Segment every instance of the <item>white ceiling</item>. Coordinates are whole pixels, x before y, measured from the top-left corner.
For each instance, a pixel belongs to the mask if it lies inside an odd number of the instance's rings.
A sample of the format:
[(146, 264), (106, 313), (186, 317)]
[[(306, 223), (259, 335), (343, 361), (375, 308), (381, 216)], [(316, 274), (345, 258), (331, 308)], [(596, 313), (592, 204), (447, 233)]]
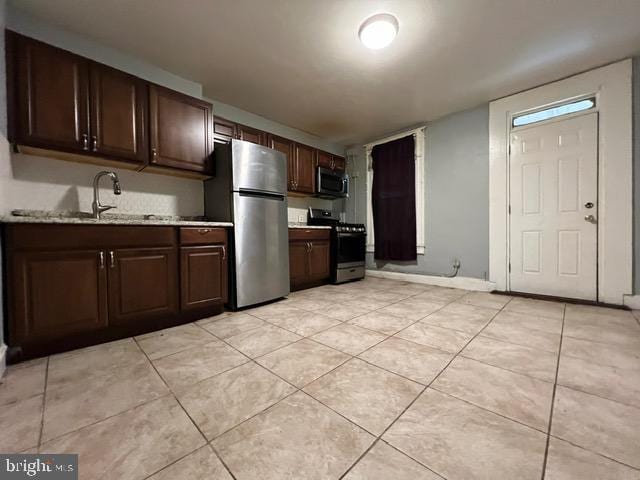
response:
[[(183, 0), (16, 0), (12, 5), (52, 23), (138, 57), (174, 73), (203, 84), (204, 95), (339, 143), (348, 144), (367, 140), (600, 65), (640, 53), (640, 0)], [(396, 41), (384, 50), (372, 51), (362, 46), (357, 37), (358, 26), (366, 17), (383, 11), (395, 14), (401, 26)]]

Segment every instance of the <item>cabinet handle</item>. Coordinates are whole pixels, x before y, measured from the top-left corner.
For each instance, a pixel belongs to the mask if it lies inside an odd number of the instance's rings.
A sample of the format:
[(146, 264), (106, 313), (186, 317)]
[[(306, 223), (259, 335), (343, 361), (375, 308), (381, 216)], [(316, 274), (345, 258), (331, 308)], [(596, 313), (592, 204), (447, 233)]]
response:
[(81, 136), (82, 142), (82, 149), (85, 150), (89, 150), (88, 139), (88, 135), (85, 133), (84, 132)]
[(202, 235), (206, 234), (212, 231), (210, 230), (212, 229), (208, 229), (204, 228), (206, 229), (198, 229), (198, 233), (200, 233)]
[(105, 258), (104, 251), (100, 251), (99, 254), (99, 265), (100, 269), (104, 269), (105, 265)]
[(97, 136), (93, 136), (91, 137), (92, 141), (92, 150), (93, 152), (97, 152), (98, 151), (97, 142)]
[(151, 151), (152, 156), (152, 160), (154, 163), (157, 159), (157, 152), (156, 148), (152, 148)]
[(222, 246), (222, 260), (225, 260), (226, 258), (226, 250), (225, 246)]
[(111, 251), (109, 252), (110, 268), (114, 268), (115, 266), (115, 256), (113, 251)]
[(313, 248), (313, 243), (311, 242), (309, 242), (309, 252), (312, 252)]

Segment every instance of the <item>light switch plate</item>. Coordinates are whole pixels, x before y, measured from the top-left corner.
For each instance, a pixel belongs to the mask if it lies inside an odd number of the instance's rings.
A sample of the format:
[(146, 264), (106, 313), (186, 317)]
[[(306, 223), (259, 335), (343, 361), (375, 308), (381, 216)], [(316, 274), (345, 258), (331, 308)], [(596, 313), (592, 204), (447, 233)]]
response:
[(303, 215), (298, 215), (298, 223), (304, 223), (305, 221), (305, 216)]

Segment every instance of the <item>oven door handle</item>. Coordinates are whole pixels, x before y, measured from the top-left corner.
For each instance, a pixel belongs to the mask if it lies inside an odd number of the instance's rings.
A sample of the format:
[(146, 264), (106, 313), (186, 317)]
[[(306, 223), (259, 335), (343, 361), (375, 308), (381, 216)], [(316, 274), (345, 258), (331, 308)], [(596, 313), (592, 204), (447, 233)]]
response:
[(337, 235), (339, 238), (344, 237), (358, 237), (363, 236), (361, 237), (366, 237), (366, 233), (364, 232), (343, 233), (342, 233), (341, 231), (341, 233), (337, 233)]

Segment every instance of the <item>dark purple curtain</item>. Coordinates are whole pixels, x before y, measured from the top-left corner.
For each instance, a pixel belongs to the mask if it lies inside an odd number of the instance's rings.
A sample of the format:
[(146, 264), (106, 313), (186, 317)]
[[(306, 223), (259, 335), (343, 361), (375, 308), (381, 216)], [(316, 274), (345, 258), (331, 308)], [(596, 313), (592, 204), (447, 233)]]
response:
[(414, 137), (413, 135), (376, 146), (372, 149), (373, 169), (372, 196), (372, 206), (374, 226), (375, 248), (374, 259), (379, 260), (407, 261), (416, 260), (416, 217), (415, 194), (415, 160)]

